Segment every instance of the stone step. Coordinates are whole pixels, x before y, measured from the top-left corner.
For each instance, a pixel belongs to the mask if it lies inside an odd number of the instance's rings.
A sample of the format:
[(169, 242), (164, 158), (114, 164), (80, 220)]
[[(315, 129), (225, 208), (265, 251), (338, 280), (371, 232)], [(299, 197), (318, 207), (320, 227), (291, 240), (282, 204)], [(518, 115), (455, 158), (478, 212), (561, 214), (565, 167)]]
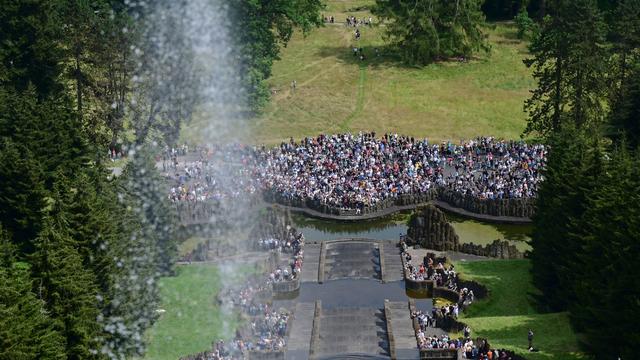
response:
[(318, 271), (320, 252), (320, 244), (306, 244), (304, 250), (304, 260), (302, 268), (302, 274), (301, 278), (302, 282), (318, 282)]
[(289, 337), (285, 354), (285, 358), (289, 360), (308, 359), (310, 351), (313, 325), (315, 310), (315, 303), (297, 303), (294, 311), (292, 324), (289, 333)]
[(387, 302), (385, 315), (387, 316), (387, 320), (390, 324), (391, 331), (393, 335), (393, 347), (392, 351), (398, 359), (419, 359), (420, 357), (412, 321), (409, 310), (408, 302)]

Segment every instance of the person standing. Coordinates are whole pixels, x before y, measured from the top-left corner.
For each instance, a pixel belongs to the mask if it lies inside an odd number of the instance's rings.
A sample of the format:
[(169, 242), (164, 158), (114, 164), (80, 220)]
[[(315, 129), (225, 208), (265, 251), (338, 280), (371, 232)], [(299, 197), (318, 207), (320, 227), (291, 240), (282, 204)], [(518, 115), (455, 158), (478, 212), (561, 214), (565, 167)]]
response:
[(528, 337), (529, 351), (532, 351), (533, 349), (533, 342), (534, 334), (532, 330), (530, 328), (528, 332)]

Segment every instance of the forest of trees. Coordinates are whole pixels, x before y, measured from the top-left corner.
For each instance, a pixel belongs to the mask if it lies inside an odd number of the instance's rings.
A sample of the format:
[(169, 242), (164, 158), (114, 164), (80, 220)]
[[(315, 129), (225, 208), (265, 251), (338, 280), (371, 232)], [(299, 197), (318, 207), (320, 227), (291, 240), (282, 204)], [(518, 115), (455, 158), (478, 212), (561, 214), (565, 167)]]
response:
[[(120, 358), (145, 352), (144, 333), (156, 319), (159, 277), (172, 275), (180, 233), (162, 181), (155, 167), (153, 140), (173, 146), (182, 125), (190, 120), (195, 101), (171, 96), (147, 99), (164, 107), (152, 111), (132, 104), (132, 93), (141, 91), (133, 80), (149, 71), (139, 66), (155, 54), (141, 42), (149, 9), (121, 0), (8, 0), (0, 3), (0, 255), (0, 359), (67, 359)], [(525, 133), (545, 141), (551, 149), (534, 224), (531, 259), (537, 304), (550, 311), (568, 311), (575, 330), (583, 336), (585, 350), (599, 358), (634, 358), (640, 335), (635, 323), (640, 317), (640, 280), (634, 275), (640, 254), (640, 20), (640, 0), (495, 0), (425, 1), (411, 8), (406, 1), (377, 1), (373, 11), (388, 22), (387, 33), (408, 63), (424, 64), (440, 57), (465, 56), (488, 47), (482, 28), (486, 19), (512, 19), (525, 11), (537, 28), (530, 45), (529, 65), (537, 84), (525, 106), (529, 119)], [(288, 42), (295, 27), (307, 32), (321, 24), (321, 0), (244, 0), (235, 2), (230, 12), (239, 42), (238, 60), (252, 111), (259, 111), (270, 98), (265, 83), (282, 46)], [(113, 177), (106, 165), (108, 148), (131, 150), (132, 155), (121, 176)], [(187, 88), (191, 79), (163, 78), (157, 82)], [(171, 0), (162, 0), (159, 6), (174, 4)]]
[[(120, 359), (145, 352), (144, 333), (156, 320), (159, 299), (158, 278), (172, 275), (180, 235), (173, 206), (168, 202), (166, 184), (157, 171), (155, 157), (160, 150), (151, 143), (174, 145), (182, 122), (188, 122), (194, 102), (176, 97), (158, 97), (146, 87), (147, 103), (155, 101), (165, 107), (160, 111), (134, 106), (132, 92), (140, 105), (140, 86), (150, 84), (133, 79), (144, 77), (147, 63), (158, 66), (156, 73), (168, 77), (154, 80), (178, 86), (189, 86), (188, 79), (178, 84), (161, 62), (144, 62), (155, 53), (144, 42), (145, 27), (152, 26), (150, 12), (153, 8), (140, 3), (121, 0), (10, 0), (0, 3), (0, 176), (0, 359), (79, 359), (102, 358)], [(271, 64), (278, 56), (279, 47), (288, 41), (295, 26), (307, 31), (320, 24), (319, 0), (277, 1), (247, 1), (236, 2), (237, 31), (242, 30), (239, 55), (248, 92), (257, 111), (266, 100), (264, 80), (269, 76)], [(121, 176), (113, 177), (107, 166), (107, 153), (112, 147), (130, 156)], [(168, 7), (174, 2), (168, 0), (153, 4)]]
[(525, 63), (532, 68), (538, 85), (524, 107), (530, 115), (526, 133), (541, 136), (551, 147), (544, 182), (539, 193), (532, 242), (532, 273), (535, 285), (541, 292), (535, 296), (540, 307), (552, 311), (568, 311), (574, 328), (582, 337), (584, 348), (599, 359), (635, 358), (640, 337), (635, 321), (640, 318), (640, 282), (634, 274), (640, 257), (640, 148), (638, 143), (640, 119), (640, 0), (627, 0), (606, 2), (591, 0), (555, 0), (546, 3), (547, 15), (540, 25), (540, 32), (530, 45), (531, 57)]

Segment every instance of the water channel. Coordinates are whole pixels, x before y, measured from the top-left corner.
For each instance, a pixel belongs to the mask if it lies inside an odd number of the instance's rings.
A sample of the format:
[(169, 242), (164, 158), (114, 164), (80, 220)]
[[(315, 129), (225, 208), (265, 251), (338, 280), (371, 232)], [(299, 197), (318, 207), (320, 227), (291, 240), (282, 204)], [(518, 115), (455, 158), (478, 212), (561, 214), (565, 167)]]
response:
[[(296, 227), (304, 234), (306, 239), (310, 241), (323, 241), (344, 238), (365, 238), (379, 240), (397, 240), (401, 234), (407, 234), (407, 223), (413, 211), (405, 211), (377, 219), (357, 222), (345, 222), (317, 219), (298, 214), (293, 214), (293, 220)], [(460, 243), (489, 244), (497, 239), (508, 241), (522, 251), (530, 250), (529, 242), (532, 225), (518, 225), (486, 223), (464, 218), (457, 215), (448, 213), (447, 217), (453, 226), (460, 239)]]

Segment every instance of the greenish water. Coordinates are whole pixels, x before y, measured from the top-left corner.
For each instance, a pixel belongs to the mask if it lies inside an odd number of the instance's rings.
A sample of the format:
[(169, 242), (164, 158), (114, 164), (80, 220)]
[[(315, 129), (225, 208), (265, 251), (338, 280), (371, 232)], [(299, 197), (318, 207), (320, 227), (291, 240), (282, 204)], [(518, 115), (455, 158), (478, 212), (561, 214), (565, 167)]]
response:
[(401, 212), (378, 219), (352, 222), (346, 222), (325, 220), (313, 218), (298, 214), (293, 214), (292, 219), (297, 229), (302, 232), (307, 240), (314, 241), (321, 241), (345, 238), (367, 238), (379, 240), (395, 240), (399, 239), (400, 234), (406, 234), (407, 230), (407, 222), (411, 216), (411, 212)]
[(467, 219), (453, 214), (447, 214), (447, 218), (451, 223), (459, 237), (461, 243), (471, 243), (483, 245), (492, 243), (495, 239), (507, 240), (512, 244), (516, 246), (518, 250), (523, 251), (532, 249), (527, 242), (530, 240), (530, 235), (532, 231), (532, 225), (520, 225), (502, 224), (486, 223), (474, 220)]
[[(293, 221), (298, 230), (303, 232), (307, 240), (314, 241), (321, 241), (345, 238), (367, 238), (379, 240), (397, 240), (401, 234), (406, 234), (408, 228), (407, 223), (413, 212), (406, 211), (378, 219), (354, 222), (343, 222), (317, 219), (298, 214), (293, 214)], [(447, 213), (447, 217), (458, 235), (461, 243), (471, 243), (483, 245), (488, 244), (497, 239), (506, 240), (513, 244), (521, 251), (531, 250), (527, 243), (530, 239), (532, 225), (517, 225), (486, 223), (461, 217), (454, 214)]]

